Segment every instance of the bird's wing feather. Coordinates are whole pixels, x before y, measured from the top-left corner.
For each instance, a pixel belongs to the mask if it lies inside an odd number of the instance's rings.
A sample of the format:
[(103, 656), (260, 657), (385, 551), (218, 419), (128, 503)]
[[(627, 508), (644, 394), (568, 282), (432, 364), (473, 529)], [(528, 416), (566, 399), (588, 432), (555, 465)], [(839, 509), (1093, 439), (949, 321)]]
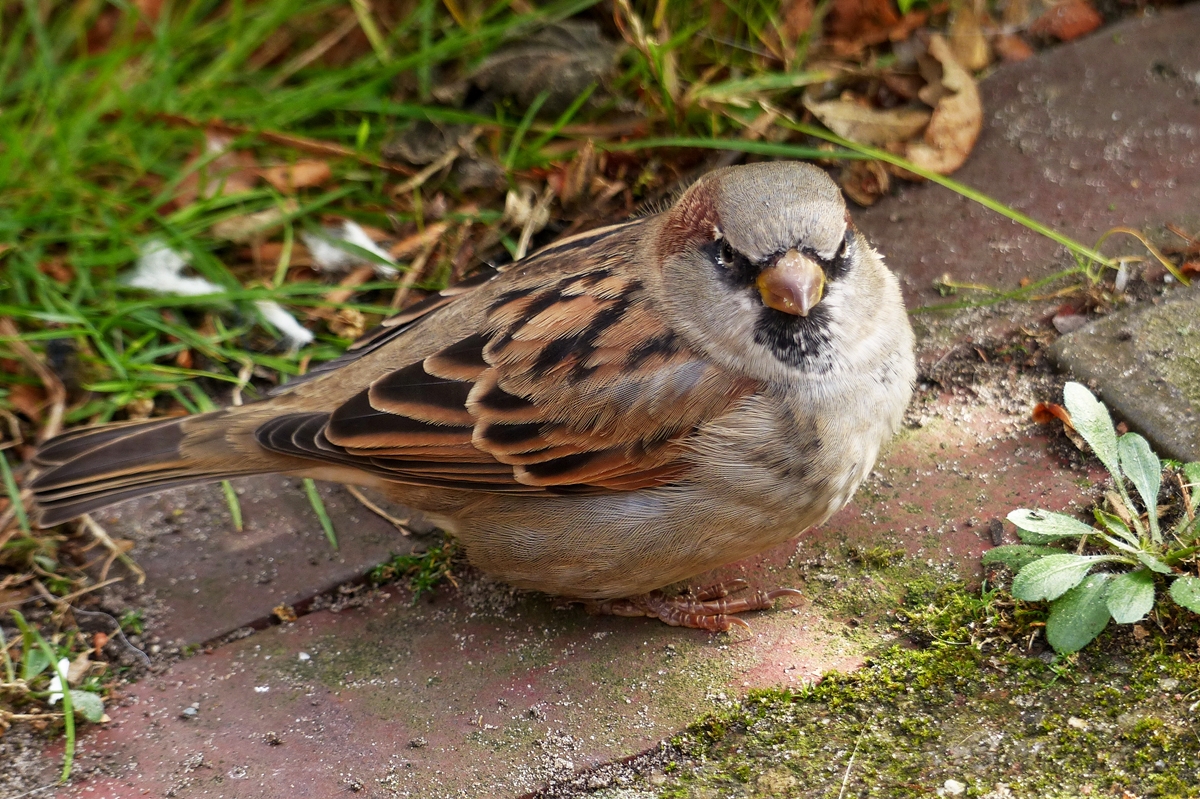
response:
[(692, 432), (759, 388), (756, 382), (729, 374), (701, 357), (664, 324), (643, 282), (627, 267), (630, 254), (612, 246), (603, 256), (549, 279), (535, 270), (515, 275), (491, 298), (482, 329), (422, 359), (389, 372), (329, 413), (299, 413), (272, 420), (257, 431), (258, 443), (274, 451), (352, 465), (395, 482), (501, 492), (581, 492), (640, 489), (678, 480), (687, 469), (686, 440)]

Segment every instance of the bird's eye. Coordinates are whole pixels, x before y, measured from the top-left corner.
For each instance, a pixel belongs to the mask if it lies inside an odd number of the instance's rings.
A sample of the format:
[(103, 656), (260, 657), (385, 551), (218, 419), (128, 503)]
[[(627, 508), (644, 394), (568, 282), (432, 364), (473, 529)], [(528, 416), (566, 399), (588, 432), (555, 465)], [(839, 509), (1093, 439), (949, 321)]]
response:
[(727, 267), (732, 267), (734, 264), (736, 256), (735, 252), (726, 239), (721, 241), (720, 257), (723, 264)]

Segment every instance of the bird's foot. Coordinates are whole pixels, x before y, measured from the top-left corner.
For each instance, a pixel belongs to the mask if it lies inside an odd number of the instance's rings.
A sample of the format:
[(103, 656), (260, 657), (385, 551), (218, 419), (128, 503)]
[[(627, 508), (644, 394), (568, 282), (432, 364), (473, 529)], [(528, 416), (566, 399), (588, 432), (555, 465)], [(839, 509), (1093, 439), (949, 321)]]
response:
[(621, 599), (592, 601), (585, 603), (590, 613), (633, 617), (644, 616), (658, 619), (669, 625), (724, 632), (736, 625), (749, 631), (749, 625), (734, 615), (742, 612), (771, 608), (777, 598), (802, 595), (800, 590), (781, 588), (743, 593), (749, 586), (745, 580), (738, 579), (705, 587), (683, 595), (668, 597), (657, 591)]

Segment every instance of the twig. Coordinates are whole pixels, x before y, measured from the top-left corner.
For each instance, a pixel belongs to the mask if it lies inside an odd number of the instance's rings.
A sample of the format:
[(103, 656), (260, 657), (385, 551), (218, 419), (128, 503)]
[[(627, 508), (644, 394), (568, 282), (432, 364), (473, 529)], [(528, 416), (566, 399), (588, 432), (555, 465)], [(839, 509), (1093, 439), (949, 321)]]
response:
[(533, 235), (535, 222), (549, 207), (555, 196), (551, 187), (547, 185), (531, 212), (523, 228), (514, 256), (514, 260), (520, 260), (525, 257)]
[(144, 584), (146, 577), (145, 572), (130, 558), (121, 549), (111, 538), (103, 528), (87, 513), (80, 517), (82, 525), (112, 553), (101, 572), (100, 579), (104, 580), (113, 559), (120, 559), (123, 564), (138, 577), (137, 582), (138, 586)]
[(483, 130), (483, 126), (475, 126), (473, 129), (434, 161), (409, 179), (395, 187), (392, 191), (392, 196), (397, 197), (408, 194), (424, 185), (431, 177), (450, 165), (467, 150), (471, 148), (476, 140)]
[(24, 438), (20, 429), (20, 423), (14, 414), (9, 411), (4, 409), (0, 409), (0, 417), (3, 417), (8, 424), (11, 441), (5, 444), (0, 449), (7, 449), (11, 447), (18, 446), (24, 443)]
[(395, 243), (389, 250), (389, 254), (396, 260), (410, 259), (422, 251), (428, 244), (432, 240), (440, 239), (449, 227), (449, 222), (440, 221), (427, 226), (422, 230)]
[(412, 535), (407, 526), (409, 519), (399, 519), (391, 515), (367, 498), (356, 486), (350, 485), (346, 485), (345, 487), (349, 493), (368, 509), (387, 521), (393, 525), (405, 536)]
[(61, 431), (63, 415), (67, 396), (63, 383), (53, 371), (38, 359), (31, 349), (20, 338), (20, 333), (11, 319), (6, 317), (0, 319), (0, 334), (10, 339), (9, 344), (26, 366), (37, 375), (46, 390), (48, 397), (48, 411), (47, 418), (39, 434), (38, 441), (44, 441), (56, 435)]
[(358, 18), (353, 14), (347, 14), (339, 25), (303, 52), (286, 63), (267, 83), (268, 89), (276, 89), (294, 74), (321, 57), (358, 26)]
[(124, 577), (115, 577), (73, 592), (57, 599), (60, 603), (69, 604), (74, 599), (98, 589), (124, 580)]
[(231, 402), (233, 406), (240, 406), (243, 404), (242, 391), (248, 383), (253, 373), (254, 364), (251, 360), (247, 359), (242, 365), (237, 377), (237, 383), (234, 388), (231, 397)]
[(351, 148), (331, 142), (275, 131), (257, 129), (216, 120), (203, 121), (176, 114), (156, 113), (152, 117), (166, 123), (185, 126), (221, 133), (232, 136), (251, 136), (279, 145), (319, 155), (352, 159), (375, 168), (410, 177), (414, 173), (411, 168), (395, 163), (373, 159)]
[(440, 239), (432, 238), (426, 244), (423, 250), (411, 263), (396, 291), (390, 304), (391, 311), (397, 311), (402, 307), (412, 287), (424, 271), (430, 258)]

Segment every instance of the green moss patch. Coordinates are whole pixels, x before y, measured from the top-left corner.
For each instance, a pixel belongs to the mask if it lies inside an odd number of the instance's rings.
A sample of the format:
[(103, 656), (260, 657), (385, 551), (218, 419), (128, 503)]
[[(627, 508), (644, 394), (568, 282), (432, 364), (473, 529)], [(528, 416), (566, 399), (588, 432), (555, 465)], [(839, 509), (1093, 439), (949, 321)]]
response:
[(1200, 670), (1195, 653), (1200, 630), (1183, 619), (1161, 619), (1171, 638), (1138, 626), (1131, 634), (1106, 634), (1080, 655), (1058, 659), (1041, 644), (1041, 611), (1016, 611), (1004, 594), (914, 582), (895, 625), (905, 636), (852, 673), (831, 675), (801, 690), (756, 691), (736, 707), (698, 722), (666, 745), (656, 763), (632, 782), (657, 797), (861, 797), (978, 796), (992, 799), (1091, 796), (1192, 797), (1200, 784), (1200, 739), (1193, 723), (1200, 700)]

